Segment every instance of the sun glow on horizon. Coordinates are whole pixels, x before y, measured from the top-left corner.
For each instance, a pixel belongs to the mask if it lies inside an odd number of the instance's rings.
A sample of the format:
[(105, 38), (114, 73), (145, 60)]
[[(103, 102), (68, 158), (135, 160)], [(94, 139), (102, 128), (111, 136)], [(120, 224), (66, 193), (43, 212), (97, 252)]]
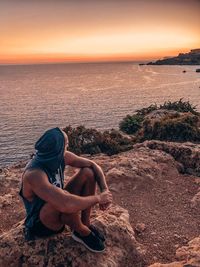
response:
[[(121, 6), (114, 1), (108, 0), (109, 5), (101, 5), (99, 2), (86, 0), (85, 5), (91, 9), (89, 11), (80, 0), (75, 5), (58, 1), (56, 6), (54, 1), (49, 1), (53, 5), (41, 3), (36, 0), (34, 4), (28, 4), (22, 0), (10, 1), (6, 4), (0, 3), (0, 29), (2, 33), (0, 37), (0, 63), (54, 62), (79, 61), (118, 60), (140, 60), (158, 58), (165, 56), (174, 56), (180, 52), (187, 52), (191, 49), (200, 47), (200, 18), (197, 16), (200, 6), (195, 0), (191, 0), (189, 4), (182, 5), (182, 9), (179, 8), (180, 0), (171, 1), (171, 7), (168, 2), (165, 7), (158, 5), (158, 1), (152, 0), (151, 4), (146, 0), (136, 1), (124, 1)], [(83, 14), (80, 13), (80, 18), (79, 22), (76, 18), (78, 10), (80, 12), (83, 7)], [(100, 17), (105, 20), (100, 21), (99, 17), (93, 15), (99, 13)], [(187, 16), (187, 21), (185, 20), (183, 11)], [(3, 10), (7, 11), (4, 15)], [(17, 6), (16, 2), (21, 5)], [(65, 18), (68, 13), (70, 15)], [(115, 7), (112, 14), (113, 7)]]

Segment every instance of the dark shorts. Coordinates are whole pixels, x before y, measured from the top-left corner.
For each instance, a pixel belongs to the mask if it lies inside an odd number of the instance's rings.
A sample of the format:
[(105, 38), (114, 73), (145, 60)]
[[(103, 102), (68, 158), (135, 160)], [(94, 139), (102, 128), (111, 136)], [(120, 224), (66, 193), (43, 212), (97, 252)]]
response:
[(57, 231), (52, 230), (47, 227), (38, 219), (34, 224), (35, 225), (31, 228), (26, 228), (25, 231), (25, 238), (27, 241), (32, 240), (34, 240), (36, 238), (43, 238), (48, 237), (53, 235), (58, 234), (64, 231), (65, 227), (64, 225), (62, 228)]

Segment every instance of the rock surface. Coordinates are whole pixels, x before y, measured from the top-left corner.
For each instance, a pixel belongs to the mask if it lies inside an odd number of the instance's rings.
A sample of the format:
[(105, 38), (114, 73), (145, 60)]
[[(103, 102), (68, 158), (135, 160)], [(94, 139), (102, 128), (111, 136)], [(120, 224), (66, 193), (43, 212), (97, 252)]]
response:
[[(116, 221), (118, 217), (126, 217), (126, 211), (111, 210), (104, 216), (97, 210), (95, 223), (105, 231), (107, 236), (107, 250), (102, 264), (109, 264), (106, 266), (117, 266), (121, 267), (125, 262), (127, 267), (142, 266), (148, 266), (156, 262), (160, 262), (160, 264), (169, 264), (177, 261), (179, 265), (182, 260), (179, 259), (176, 252), (179, 248), (187, 246), (188, 242), (199, 236), (200, 232), (200, 208), (198, 195), (200, 187), (199, 166), (199, 157), (200, 149), (199, 145), (191, 143), (178, 143), (154, 141), (147, 141), (133, 146), (132, 150), (115, 155), (110, 157), (102, 154), (97, 155), (89, 158), (98, 163), (104, 170), (110, 188), (113, 194), (114, 202), (129, 211), (130, 217), (130, 224), (125, 222), (128, 233), (124, 233), (118, 228), (122, 227)], [(28, 244), (22, 244), (21, 227), (16, 228), (12, 226), (24, 218), (24, 208), (18, 196), (20, 183), (20, 179), (25, 163), (21, 163), (16, 166), (1, 170), (0, 177), (0, 202), (1, 206), (0, 213), (1, 218), (0, 229), (0, 233), (4, 235), (0, 242), (0, 252), (5, 254), (4, 246), (9, 255), (19, 256), (22, 251), (18, 250), (12, 245), (9, 250), (5, 245), (6, 243), (15, 244), (19, 241), (25, 252)], [(55, 244), (57, 249), (67, 247), (72, 243), (72, 253), (78, 248), (78, 254), (82, 261), (85, 257), (92, 262), (91, 254), (71, 240), (67, 231), (58, 237), (63, 241)], [(138, 254), (138, 265), (134, 265), (129, 259), (121, 261), (120, 251), (130, 248)], [(40, 243), (45, 248), (39, 253), (41, 258), (49, 251), (53, 251), (53, 238)], [(76, 169), (67, 168), (65, 173), (66, 184)], [(18, 266), (27, 266), (25, 262), (29, 260), (28, 256), (26, 255), (21, 257)], [(114, 264), (112, 255), (107, 254), (108, 251), (119, 256), (120, 260), (114, 258)], [(112, 232), (110, 226), (114, 220), (115, 232)], [(138, 242), (142, 247), (142, 257), (139, 256), (140, 249), (138, 247)], [(30, 260), (37, 260), (33, 252)], [(122, 234), (123, 246), (119, 238), (119, 233)], [(49, 256), (49, 264), (53, 261)], [(134, 234), (132, 229), (135, 229), (135, 239)], [(11, 231), (14, 235), (12, 240)], [(3, 247), (1, 241), (5, 242)], [(97, 258), (101, 256), (95, 254)], [(47, 256), (44, 260), (48, 261)], [(34, 250), (35, 242), (32, 248)], [(195, 242), (199, 243), (199, 239)], [(128, 244), (126, 249), (126, 241)]]
[(188, 141), (198, 143), (200, 142), (200, 117), (198, 113), (194, 114), (190, 112), (179, 112), (171, 110), (163, 109), (158, 109), (160, 110), (155, 110), (151, 112), (145, 116), (140, 129), (136, 134), (137, 140), (141, 141), (148, 140), (160, 140), (165, 141), (182, 142), (186, 142)]
[(145, 145), (151, 149), (155, 150), (160, 150), (165, 152), (171, 155), (175, 160), (181, 164), (182, 164), (183, 170), (179, 169), (182, 171), (186, 173), (191, 174), (198, 176), (200, 176), (200, 144), (196, 144), (189, 142), (182, 143), (170, 142), (156, 141), (152, 140), (154, 141), (147, 141), (145, 142), (141, 145), (137, 145), (137, 147)]
[(176, 257), (177, 261), (175, 262), (170, 263), (166, 264), (156, 263), (148, 267), (199, 267), (200, 265), (200, 236), (199, 236), (190, 241), (187, 246), (184, 246), (180, 248), (176, 251)]
[(129, 222), (129, 216), (127, 211), (117, 206), (113, 206), (105, 213), (99, 211), (97, 217), (94, 218), (94, 224), (104, 231), (106, 238), (106, 250), (102, 253), (93, 253), (89, 251), (82, 245), (72, 240), (69, 230), (67, 229), (61, 234), (50, 238), (40, 239), (34, 241), (24, 242), (23, 229), (21, 224), (18, 226), (0, 236), (0, 267), (7, 266), (11, 267), (22, 266), (66, 266), (79, 267), (96, 266), (100, 267), (119, 266), (142, 266), (141, 248), (139, 246), (134, 237), (134, 232)]

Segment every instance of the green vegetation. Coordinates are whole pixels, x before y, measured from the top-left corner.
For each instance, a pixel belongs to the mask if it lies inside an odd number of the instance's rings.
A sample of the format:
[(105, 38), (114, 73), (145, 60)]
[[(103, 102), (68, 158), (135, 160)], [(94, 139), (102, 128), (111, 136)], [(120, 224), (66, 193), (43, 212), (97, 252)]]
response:
[(128, 115), (120, 122), (119, 126), (120, 130), (128, 134), (133, 134), (137, 132), (142, 126), (142, 124), (144, 117), (143, 115), (133, 114), (135, 115)]
[(176, 111), (181, 113), (190, 112), (195, 115), (200, 115), (196, 110), (196, 106), (192, 106), (189, 102), (190, 101), (184, 101), (181, 99), (178, 101), (172, 102), (170, 101), (166, 102), (162, 105), (158, 106), (157, 104), (150, 105), (149, 107), (143, 108), (139, 110), (136, 110), (135, 114), (131, 115), (127, 115), (119, 124), (119, 126), (120, 130), (128, 134), (134, 134), (143, 127), (143, 123), (145, 119), (145, 116), (152, 112), (153, 111), (164, 109), (165, 110), (171, 110)]
[[(91, 154), (104, 153), (108, 155), (111, 155), (131, 149), (136, 142), (142, 142), (145, 140), (150, 140), (154, 139), (166, 141), (172, 141), (183, 142), (187, 141), (196, 142), (200, 142), (200, 113), (197, 112), (196, 107), (191, 105), (188, 101), (186, 103), (181, 99), (178, 101), (173, 102), (169, 101), (159, 106), (154, 104), (136, 111), (133, 115), (128, 115), (120, 122), (119, 127), (121, 131), (113, 129), (111, 130), (102, 132), (92, 128), (86, 128), (83, 126), (79, 126), (75, 128), (69, 125), (63, 129), (69, 137), (69, 150), (77, 154)], [(127, 133), (125, 135), (121, 132)]]
[(199, 142), (200, 140), (200, 130), (198, 126), (199, 120), (198, 116), (190, 114), (188, 114), (180, 115), (178, 112), (177, 114), (173, 114), (164, 116), (162, 119), (158, 120), (150, 120), (148, 119), (144, 121), (142, 130), (138, 133), (138, 141), (150, 140), (154, 139), (166, 141), (176, 141), (180, 142), (189, 141)]
[(196, 106), (192, 106), (189, 102), (190, 101), (182, 101), (182, 97), (179, 101), (172, 102), (170, 101), (166, 102), (162, 105), (160, 105), (159, 109), (176, 110), (174, 111), (181, 112), (191, 112), (191, 113), (196, 115), (200, 115), (197, 111), (196, 108)]

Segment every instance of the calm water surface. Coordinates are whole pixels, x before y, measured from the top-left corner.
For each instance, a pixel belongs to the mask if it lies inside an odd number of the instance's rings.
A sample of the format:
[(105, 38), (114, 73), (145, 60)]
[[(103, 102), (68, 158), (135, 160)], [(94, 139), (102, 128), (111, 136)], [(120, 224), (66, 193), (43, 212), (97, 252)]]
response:
[[(101, 130), (106, 129), (117, 128), (119, 122), (125, 115), (133, 113), (137, 109), (147, 106), (154, 103), (160, 104), (168, 100), (178, 100), (182, 98), (190, 101), (200, 109), (200, 74), (195, 72), (197, 67), (193, 66), (139, 66), (133, 63), (96, 63), (94, 64), (66, 64), (44, 65), (0, 66), (0, 166), (4, 166), (26, 158), (33, 152), (33, 145), (39, 136), (48, 128), (57, 126), (63, 127), (69, 124), (76, 126), (81, 124), (87, 127), (94, 127)], [(186, 69), (186, 73), (181, 72)]]

